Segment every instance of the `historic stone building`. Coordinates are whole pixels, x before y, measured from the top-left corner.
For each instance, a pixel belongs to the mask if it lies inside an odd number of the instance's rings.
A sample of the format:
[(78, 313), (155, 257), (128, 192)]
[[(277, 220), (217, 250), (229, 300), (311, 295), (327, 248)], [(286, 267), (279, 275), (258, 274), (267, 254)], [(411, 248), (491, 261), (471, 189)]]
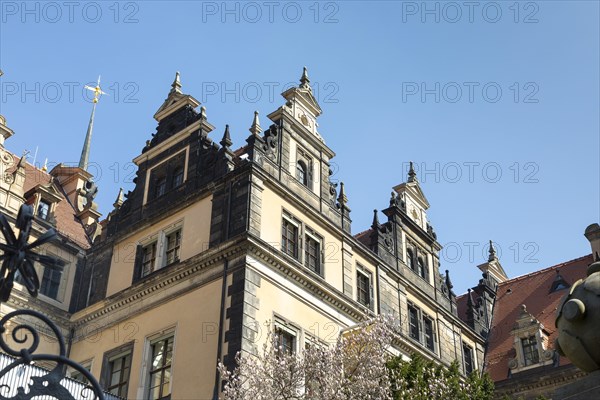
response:
[[(555, 398), (556, 389), (582, 377), (586, 374), (573, 365), (566, 357), (562, 356), (556, 351), (555, 342), (558, 333), (555, 324), (561, 301), (575, 282), (586, 277), (586, 269), (593, 261), (592, 255), (600, 252), (600, 226), (592, 223), (584, 232), (592, 247), (592, 254), (515, 278), (509, 279), (501, 268), (490, 269), (481, 268), (490, 273), (475, 287), (466, 294), (457, 298), (460, 317), (478, 330), (485, 325), (490, 326), (487, 344), (484, 369), (496, 383), (496, 398), (502, 399), (506, 396), (512, 399), (534, 400), (542, 396), (548, 399)], [(491, 254), (489, 264), (496, 264), (495, 254)], [(487, 315), (493, 315), (489, 321)]]
[[(220, 359), (232, 367), (236, 353), (255, 354), (271, 328), (290, 351), (300, 351), (308, 341), (333, 342), (341, 330), (378, 313), (391, 313), (402, 321), (398, 350), (407, 356), (414, 352), (447, 365), (457, 359), (465, 373), (483, 368), (484, 338), (489, 329), (488, 310), (471, 320), (461, 321), (449, 276), (439, 272), (440, 245), (426, 215), (429, 204), (412, 168), (405, 182), (393, 187), (391, 198), (382, 201), (382, 215), (375, 211), (371, 228), (356, 235), (352, 231), (351, 209), (343, 185), (330, 181), (330, 162), (336, 154), (325, 144), (326, 132), (317, 129), (321, 108), (314, 97), (305, 68), (299, 85), (282, 93), (284, 105), (267, 115), (269, 122), (263, 129), (256, 112), (245, 145), (234, 152), (228, 126), (218, 137), (204, 107), (192, 96), (183, 93), (178, 73), (166, 99), (154, 115), (158, 127), (134, 161), (138, 168), (132, 191), (118, 194), (113, 209), (100, 224), (93, 200), (96, 189), (83, 163), (76, 167), (58, 166), (48, 174), (10, 156), (12, 163), (43, 177), (39, 185), (25, 184), (14, 200), (13, 212), (19, 202), (32, 202), (37, 209), (39, 230), (56, 225), (71, 261), (60, 277), (41, 275), (43, 284), (54, 288), (34, 301), (52, 309), (66, 331), (70, 331), (69, 357), (89, 368), (109, 392), (132, 399), (215, 399), (221, 384), (215, 367)], [(492, 261), (484, 271), (497, 272), (499, 263)]]

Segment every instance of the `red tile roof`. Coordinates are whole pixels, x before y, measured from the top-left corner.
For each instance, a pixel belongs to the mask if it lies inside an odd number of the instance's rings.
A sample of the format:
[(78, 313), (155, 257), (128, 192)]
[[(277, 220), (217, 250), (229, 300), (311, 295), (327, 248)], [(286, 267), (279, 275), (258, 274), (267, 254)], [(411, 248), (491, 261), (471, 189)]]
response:
[(372, 227), (371, 229), (366, 230), (355, 235), (354, 234), (354, 238), (368, 247), (370, 244), (370, 236), (373, 231)]
[[(556, 312), (560, 301), (568, 290), (560, 290), (549, 293), (558, 272), (569, 285), (586, 276), (587, 266), (593, 262), (592, 254), (525, 275), (508, 280), (499, 284), (495, 305), (491, 331), (488, 342), (488, 347), (486, 359), (486, 370), (494, 381), (501, 381), (508, 377), (508, 361), (515, 356), (511, 331), (520, 312), (522, 304), (526, 305), (527, 311), (542, 323), (549, 336), (549, 346), (553, 347), (557, 335), (555, 325)], [(457, 299), (459, 316), (466, 316), (466, 295), (462, 295)], [(561, 356), (560, 365), (571, 364), (567, 358)]]
[[(78, 244), (82, 248), (86, 249), (90, 247), (90, 242), (80, 219), (76, 216), (77, 212), (74, 207), (66, 197), (62, 189), (59, 184), (55, 182), (55, 186), (60, 193), (61, 200), (56, 205), (54, 210), (56, 221), (56, 229), (61, 235), (66, 237)], [(53, 181), (53, 177), (49, 174), (28, 163), (25, 163), (25, 175), (24, 192), (26, 193), (30, 190), (40, 185), (46, 185)], [(13, 154), (15, 161), (15, 169), (19, 162), (19, 158)]]

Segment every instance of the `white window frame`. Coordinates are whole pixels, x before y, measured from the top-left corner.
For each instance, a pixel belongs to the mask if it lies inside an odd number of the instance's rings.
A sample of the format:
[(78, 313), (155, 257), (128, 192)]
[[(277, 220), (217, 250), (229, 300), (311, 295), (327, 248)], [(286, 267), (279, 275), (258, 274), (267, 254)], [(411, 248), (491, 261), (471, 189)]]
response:
[(151, 368), (152, 346), (155, 343), (173, 336), (173, 349), (171, 363), (171, 377), (169, 389), (171, 394), (173, 390), (173, 382), (177, 342), (177, 332), (176, 325), (162, 330), (146, 337), (144, 341), (142, 364), (139, 372), (140, 376), (138, 389), (136, 398), (147, 400), (150, 393), (150, 374)]
[(181, 236), (179, 250), (179, 261), (182, 261), (183, 237), (183, 220), (179, 220), (163, 228), (159, 231), (139, 242), (139, 245), (144, 248), (156, 242), (156, 254), (154, 267), (150, 273), (145, 275), (143, 273), (143, 258), (142, 261), (142, 269), (140, 273), (142, 278), (167, 266), (166, 262), (167, 240), (167, 236), (179, 230), (181, 232)]

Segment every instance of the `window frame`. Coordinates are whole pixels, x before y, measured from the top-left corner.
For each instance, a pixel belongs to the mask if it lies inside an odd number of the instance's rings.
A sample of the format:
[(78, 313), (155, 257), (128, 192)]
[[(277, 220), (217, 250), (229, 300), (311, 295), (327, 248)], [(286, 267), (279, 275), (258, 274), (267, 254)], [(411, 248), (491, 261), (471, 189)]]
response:
[[(105, 391), (111, 393), (109, 387), (118, 388), (116, 395), (121, 397), (126, 398), (131, 387), (130, 386), (132, 376), (132, 372), (134, 348), (134, 340), (104, 353), (100, 378), (100, 385)], [(118, 359), (121, 359), (126, 356), (129, 356), (129, 362), (127, 375), (125, 381), (122, 380), (124, 376), (123, 373), (124, 368), (121, 366), (119, 381), (118, 385), (110, 385), (112, 378), (113, 372), (111, 367), (111, 363)], [(125, 393), (121, 395), (121, 388), (125, 385)]]
[[(423, 343), (427, 349), (435, 353), (436, 347), (435, 320), (427, 314), (423, 313), (422, 319), (423, 323)], [(430, 329), (430, 333), (428, 333), (428, 328)]]
[[(165, 248), (164, 263), (164, 267), (171, 265), (180, 261), (181, 250), (182, 242), (182, 229), (183, 228), (179, 227), (165, 234), (164, 246)], [(176, 239), (175, 244), (173, 248), (169, 248), (169, 241), (171, 236), (175, 235)], [(169, 261), (169, 255), (170, 251), (174, 253), (173, 259)]]
[[(421, 342), (421, 337), (420, 314), (420, 309), (415, 305), (411, 303), (408, 303), (408, 313), (407, 313), (409, 320), (408, 319), (409, 336), (411, 339)], [(413, 314), (414, 316), (414, 324), (413, 321)]]
[[(525, 337), (520, 338), (520, 342), (522, 350), (523, 358), (523, 363), (525, 367), (538, 364), (540, 363), (540, 357), (538, 345), (539, 341), (537, 335), (529, 335)], [(532, 359), (528, 359), (528, 355), (532, 355)]]
[(278, 318), (274, 322), (273, 331), (273, 335), (274, 344), (276, 347), (276, 352), (280, 355), (278, 336), (278, 332), (288, 336), (292, 337), (292, 345), (289, 352), (285, 352), (289, 355), (293, 355), (298, 354), (300, 339), (300, 330), (288, 323)]
[[(323, 266), (324, 262), (323, 257), (323, 239), (310, 228), (306, 226), (304, 237), (305, 235), (304, 246), (304, 258), (303, 263), (306, 268), (312, 271), (321, 276), (323, 276)], [(316, 246), (316, 251), (314, 255), (310, 255), (310, 242), (315, 242)], [(310, 257), (314, 257), (316, 269), (310, 266)]]
[[(45, 221), (49, 221), (48, 220), (51, 214), (52, 207), (52, 203), (42, 198), (38, 201), (35, 214), (36, 217)], [(42, 209), (42, 205), (46, 206), (45, 207), (45, 213), (44, 215), (40, 215), (40, 210)]]
[[(145, 277), (151, 274), (159, 268), (157, 268), (158, 262), (158, 240), (154, 240), (150, 242), (142, 245), (142, 249), (141, 272), (141, 278)], [(152, 248), (153, 257), (146, 261), (146, 251), (148, 248)], [(149, 269), (145, 268), (147, 263), (151, 263), (150, 267)]]
[[(301, 262), (300, 250), (301, 246), (301, 232), (300, 225), (299, 221), (287, 213), (285, 211), (282, 217), (281, 234), (281, 249), (283, 253)], [(295, 237), (292, 239), (288, 238), (287, 233), (289, 233), (289, 229), (285, 226), (283, 226), (287, 224), (295, 228)], [(291, 253), (289, 243), (293, 244), (294, 248)]]
[[(357, 277), (356, 290), (356, 301), (360, 304), (372, 310), (373, 308), (373, 295), (372, 291), (373, 289), (372, 272), (368, 271), (363, 267), (357, 265), (357, 272), (356, 279)], [(366, 279), (366, 288), (361, 289), (359, 285), (360, 278)], [(361, 301), (361, 292), (366, 293), (364, 301)]]
[[(473, 348), (469, 345), (463, 341), (462, 345), (463, 355), (463, 364), (465, 375), (469, 375), (470, 374), (474, 371), (476, 367), (474, 361), (474, 355)], [(467, 367), (470, 366), (470, 368)]]
[[(163, 334), (148, 338), (147, 340), (146, 366), (144, 372), (144, 399), (153, 400), (152, 396), (152, 378), (154, 374), (160, 374), (159, 396), (157, 400), (170, 400), (172, 392), (173, 362), (175, 357), (176, 341), (176, 333), (174, 329), (168, 329)], [(167, 366), (165, 361), (166, 357), (162, 357), (163, 361), (160, 368), (153, 368), (153, 347), (158, 343), (162, 343), (168, 347), (168, 343), (169, 339), (172, 339), (171, 352), (171, 357), (169, 365)], [(168, 394), (161, 393), (165, 384), (164, 379), (167, 368), (169, 369), (169, 381)]]

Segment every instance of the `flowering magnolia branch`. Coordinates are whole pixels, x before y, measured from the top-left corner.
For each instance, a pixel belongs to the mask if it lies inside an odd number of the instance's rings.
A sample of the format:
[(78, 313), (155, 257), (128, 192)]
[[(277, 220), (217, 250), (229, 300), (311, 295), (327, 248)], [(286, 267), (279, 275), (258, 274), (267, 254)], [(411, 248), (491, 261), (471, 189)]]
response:
[(220, 362), (218, 369), (225, 384), (222, 394), (222, 400), (349, 400), (362, 399), (385, 400), (391, 399), (389, 375), (386, 365), (389, 355), (388, 351), (392, 338), (391, 320), (379, 317), (343, 332), (334, 346), (327, 346), (316, 343), (309, 344), (297, 353), (287, 353), (283, 347), (277, 345), (274, 334), (270, 332), (259, 356), (236, 356), (237, 368), (231, 372)]

